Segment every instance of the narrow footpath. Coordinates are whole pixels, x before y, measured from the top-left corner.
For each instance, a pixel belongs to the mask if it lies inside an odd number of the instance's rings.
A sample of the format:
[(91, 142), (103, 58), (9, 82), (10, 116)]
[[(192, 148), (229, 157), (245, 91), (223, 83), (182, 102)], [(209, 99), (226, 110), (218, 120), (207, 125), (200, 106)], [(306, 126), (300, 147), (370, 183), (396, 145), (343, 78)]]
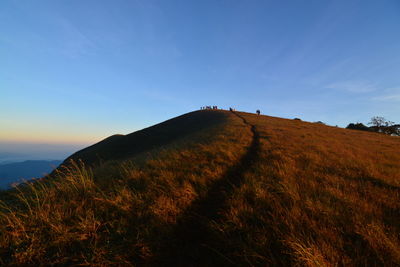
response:
[(236, 112), (231, 112), (235, 115), (242, 119), (245, 126), (250, 128), (252, 135), (252, 140), (245, 153), (241, 158), (238, 163), (233, 166), (219, 179), (214, 182), (210, 187), (207, 194), (202, 198), (195, 200), (178, 221), (172, 235), (175, 240), (170, 240), (172, 244), (161, 254), (165, 254), (163, 258), (169, 260), (157, 263), (168, 266), (190, 266), (225, 265), (235, 265), (232, 262), (217, 251), (213, 250), (213, 245), (219, 242), (217, 235), (209, 226), (214, 222), (218, 222), (221, 218), (222, 212), (227, 209), (227, 201), (232, 194), (234, 189), (240, 186), (244, 180), (244, 174), (257, 160), (261, 148), (259, 134), (255, 126), (250, 124), (245, 118)]

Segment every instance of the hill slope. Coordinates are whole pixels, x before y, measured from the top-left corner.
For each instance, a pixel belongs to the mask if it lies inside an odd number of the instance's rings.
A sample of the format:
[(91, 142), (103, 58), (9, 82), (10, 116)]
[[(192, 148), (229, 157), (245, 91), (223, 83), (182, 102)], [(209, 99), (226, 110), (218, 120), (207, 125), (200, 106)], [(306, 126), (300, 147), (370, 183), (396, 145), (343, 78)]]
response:
[(400, 194), (400, 139), (378, 134), (348, 130), (317, 124), (250, 114), (221, 111), (197, 111), (129, 135), (112, 137), (73, 155), (70, 159), (81, 159), (92, 168), (75, 163), (67, 163), (49, 178), (20, 188), (21, 192), (11, 191), (3, 195), (0, 229), (0, 258), (3, 264), (41, 264), (145, 265), (203, 266), (218, 265), (396, 265), (400, 264)]
[(164, 122), (136, 132), (126, 135), (114, 135), (107, 138), (98, 143), (79, 151), (66, 159), (65, 162), (72, 160), (82, 160), (87, 164), (92, 165), (103, 161), (114, 160), (119, 160), (137, 155), (137, 154), (162, 147), (172, 143), (176, 140), (180, 139), (205, 129), (212, 127), (225, 121), (228, 113), (220, 112), (205, 111), (203, 112), (192, 112)]

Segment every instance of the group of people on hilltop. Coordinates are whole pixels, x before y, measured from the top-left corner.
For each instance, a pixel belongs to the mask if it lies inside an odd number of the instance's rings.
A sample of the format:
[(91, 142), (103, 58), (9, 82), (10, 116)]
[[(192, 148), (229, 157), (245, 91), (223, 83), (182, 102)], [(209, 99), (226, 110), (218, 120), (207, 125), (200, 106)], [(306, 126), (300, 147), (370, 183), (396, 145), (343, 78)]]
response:
[(206, 106), (199, 108), (202, 110), (212, 110), (210, 109), (215, 110), (216, 110), (219, 108), (216, 106)]
[[(201, 110), (217, 110), (218, 108), (218, 106), (204, 106), (199, 109)], [(256, 111), (257, 116), (258, 115), (262, 114), (261, 113), (261, 112), (258, 108)], [(231, 107), (229, 107), (229, 111), (234, 112), (232, 111), (236, 111), (237, 110)]]

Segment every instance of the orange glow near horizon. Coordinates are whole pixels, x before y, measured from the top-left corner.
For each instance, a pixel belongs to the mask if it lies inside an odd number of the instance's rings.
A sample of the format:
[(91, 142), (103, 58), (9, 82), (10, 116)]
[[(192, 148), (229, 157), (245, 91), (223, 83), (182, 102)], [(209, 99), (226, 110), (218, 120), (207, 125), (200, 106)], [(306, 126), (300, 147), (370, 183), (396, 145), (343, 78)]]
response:
[(98, 136), (86, 134), (80, 134), (64, 133), (66, 134), (58, 133), (47, 133), (35, 131), (28, 134), (26, 132), (10, 131), (0, 131), (0, 142), (21, 143), (44, 143), (49, 144), (53, 143), (56, 144), (60, 144), (71, 145), (69, 144), (85, 145), (92, 144), (98, 142), (107, 137), (108, 136)]
[[(68, 145), (72, 144), (85, 145), (96, 143), (109, 136), (114, 134), (114, 132), (96, 128), (89, 125), (68, 125), (57, 122), (50, 122), (46, 123), (34, 121), (34, 119), (29, 122), (24, 123), (13, 121), (1, 121), (2, 129), (0, 132), (0, 142), (21, 143), (30, 143), (63, 144)], [(38, 129), (37, 125), (43, 125)]]

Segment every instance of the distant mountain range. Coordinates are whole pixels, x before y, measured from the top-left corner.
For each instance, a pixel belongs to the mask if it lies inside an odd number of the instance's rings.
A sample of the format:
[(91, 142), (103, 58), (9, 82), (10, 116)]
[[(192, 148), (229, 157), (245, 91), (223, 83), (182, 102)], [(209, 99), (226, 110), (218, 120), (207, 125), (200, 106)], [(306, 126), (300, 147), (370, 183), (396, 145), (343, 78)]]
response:
[(58, 160), (53, 160), (49, 161), (45, 160), (26, 160), (28, 161), (9, 163), (0, 165), (0, 189), (5, 189), (14, 183), (24, 180), (28, 180), (34, 178), (39, 178), (50, 172), (58, 166), (62, 161)]
[(34, 160), (47, 161), (57, 159), (65, 159), (73, 153), (89, 145), (89, 143), (81, 144), (73, 144), (51, 143), (36, 143), (14, 142), (8, 142), (0, 140), (0, 165), (8, 164), (9, 163), (22, 162), (28, 160)]

